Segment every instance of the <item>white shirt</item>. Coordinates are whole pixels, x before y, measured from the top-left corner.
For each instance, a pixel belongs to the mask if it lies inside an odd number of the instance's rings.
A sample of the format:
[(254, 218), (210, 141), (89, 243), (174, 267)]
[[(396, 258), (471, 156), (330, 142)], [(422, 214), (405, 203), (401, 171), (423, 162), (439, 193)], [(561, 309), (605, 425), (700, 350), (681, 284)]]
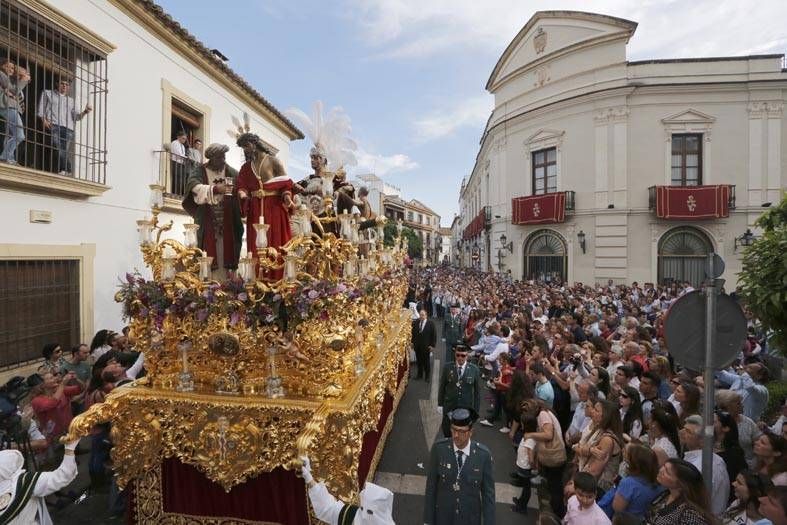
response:
[(600, 507), (595, 502), (589, 507), (581, 510), (578, 498), (574, 495), (568, 500), (566, 508), (566, 513), (562, 523), (565, 525), (611, 525), (611, 521)]
[(170, 147), (170, 151), (172, 155), (172, 160), (178, 163), (184, 163), (184, 159), (186, 156), (185, 145), (176, 139), (172, 141)]
[[(714, 453), (713, 456), (712, 467), (713, 471), (712, 480), (711, 509), (714, 514), (719, 515), (726, 509), (730, 490), (730, 484), (726, 464), (722, 458)], [(702, 450), (692, 450), (684, 452), (684, 459), (695, 466), (702, 472)]]
[(516, 466), (524, 470), (532, 469), (533, 467), (530, 462), (529, 450), (534, 450), (536, 447), (536, 441), (531, 438), (527, 439), (521, 439), (517, 451)]
[(463, 454), (463, 461), (462, 465), (463, 467), (469, 457), (470, 453), (470, 441), (469, 439), (467, 445), (463, 448), (462, 449), (458, 449), (455, 444), (452, 444), (453, 451), (455, 460), (458, 451), (461, 450)]

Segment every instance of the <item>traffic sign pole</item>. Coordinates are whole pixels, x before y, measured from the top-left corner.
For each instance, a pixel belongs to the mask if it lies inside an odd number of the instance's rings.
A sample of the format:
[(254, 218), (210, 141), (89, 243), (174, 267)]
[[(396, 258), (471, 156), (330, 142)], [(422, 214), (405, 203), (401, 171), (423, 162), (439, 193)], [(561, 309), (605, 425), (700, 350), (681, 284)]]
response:
[(702, 472), (708, 496), (712, 494), (714, 432), (714, 374), (713, 351), (715, 346), (716, 318), (716, 302), (718, 290), (717, 274), (714, 270), (715, 254), (711, 253), (708, 257), (707, 279), (705, 289), (705, 344), (704, 383), (704, 404), (703, 411), (704, 433), (702, 456)]

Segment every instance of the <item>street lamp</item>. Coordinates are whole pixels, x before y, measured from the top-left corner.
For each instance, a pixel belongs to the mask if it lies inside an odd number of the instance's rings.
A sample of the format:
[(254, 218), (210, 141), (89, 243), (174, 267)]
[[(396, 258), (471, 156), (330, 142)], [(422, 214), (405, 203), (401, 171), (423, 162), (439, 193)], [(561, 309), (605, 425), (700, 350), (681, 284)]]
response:
[(751, 231), (748, 227), (745, 232), (739, 237), (734, 237), (734, 251), (737, 252), (738, 246), (748, 247), (752, 245), (752, 244), (757, 238)]
[(586, 235), (584, 231), (580, 230), (577, 235), (578, 241), (584, 255), (585, 252), (586, 254)]

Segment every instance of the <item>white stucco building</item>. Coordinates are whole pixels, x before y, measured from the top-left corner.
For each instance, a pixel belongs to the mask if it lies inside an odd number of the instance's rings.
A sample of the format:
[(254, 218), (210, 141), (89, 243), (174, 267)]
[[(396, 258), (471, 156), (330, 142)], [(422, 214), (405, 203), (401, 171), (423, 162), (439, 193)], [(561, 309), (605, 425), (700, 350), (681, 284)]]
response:
[[(23, 122), (27, 139), (17, 150), (18, 165), (0, 163), (0, 203), (5, 228), (0, 243), (0, 367), (14, 367), (40, 356), (41, 344), (54, 340), (66, 348), (81, 341), (89, 343), (94, 332), (100, 328), (122, 329), (121, 308), (113, 299), (119, 277), (136, 268), (143, 270), (135, 221), (150, 215), (148, 185), (161, 180), (172, 194), (178, 194), (170, 171), (173, 164), (165, 150), (180, 129), (187, 132), (189, 140), (232, 145), (227, 162), (239, 169), (243, 155), (227, 132), (245, 112), (251, 117), (251, 129), (275, 149), (286, 166), (290, 141), (303, 136), (280, 112), (226, 65), (219, 54), (208, 49), (149, 0), (7, 0), (0, 5), (0, 55), (28, 68), (32, 78), (26, 89), (26, 110)], [(74, 124), (74, 150), (69, 153), (71, 166), (63, 165), (50, 135), (36, 116), (41, 90), (54, 88), (63, 77), (71, 80), (71, 92), (78, 112), (89, 103), (94, 110)], [(178, 195), (173, 195), (160, 219), (176, 221), (171, 236), (183, 240), (181, 224), (190, 219), (182, 212)]]
[(537, 12), (511, 42), (494, 67), (486, 87), (496, 98), (472, 172), (463, 182), (460, 193), (462, 239), (456, 242), (461, 263), (495, 271), (511, 271), (513, 278), (562, 279), (571, 282), (659, 282), (674, 279), (696, 282), (702, 278), (702, 256), (712, 249), (726, 260), (727, 289), (735, 285), (741, 261), (735, 247), (757, 218), (768, 205), (779, 201), (787, 184), (787, 135), (784, 131), (787, 78), (783, 55), (637, 61), (627, 61), (626, 48), (638, 25), (634, 22), (597, 14), (561, 11)]

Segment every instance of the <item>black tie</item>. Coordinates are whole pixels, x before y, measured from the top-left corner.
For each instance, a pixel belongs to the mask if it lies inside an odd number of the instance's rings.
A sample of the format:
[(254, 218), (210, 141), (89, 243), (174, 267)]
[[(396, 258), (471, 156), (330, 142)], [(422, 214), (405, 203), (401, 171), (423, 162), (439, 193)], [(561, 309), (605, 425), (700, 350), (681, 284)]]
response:
[(457, 450), (456, 454), (457, 458), (457, 461), (458, 469), (462, 470), (461, 469), (463, 465), (463, 455), (464, 455), (462, 450)]

